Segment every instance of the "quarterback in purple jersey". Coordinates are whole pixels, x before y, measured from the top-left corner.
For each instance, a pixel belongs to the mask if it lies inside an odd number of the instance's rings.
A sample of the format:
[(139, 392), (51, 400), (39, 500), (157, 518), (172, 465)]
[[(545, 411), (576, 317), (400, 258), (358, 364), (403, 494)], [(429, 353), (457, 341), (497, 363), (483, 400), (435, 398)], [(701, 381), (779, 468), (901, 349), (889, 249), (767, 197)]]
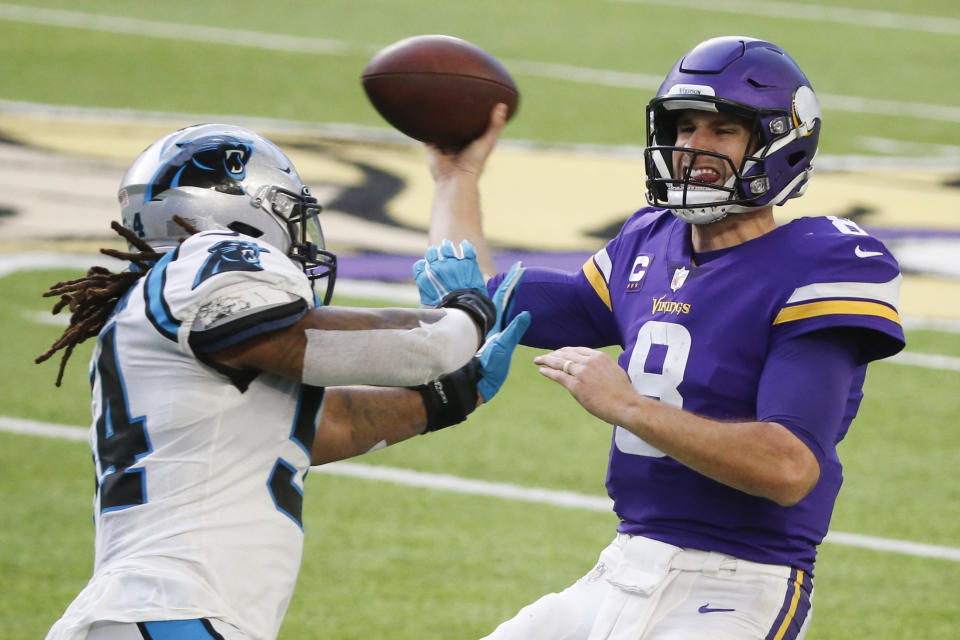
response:
[[(620, 520), (616, 537), (588, 574), (562, 592), (546, 595), (498, 627), (488, 638), (676, 640), (693, 637), (794, 640), (809, 629), (815, 552), (826, 533), (843, 475), (836, 449), (859, 408), (867, 363), (902, 350), (904, 336), (897, 309), (901, 270), (885, 247), (851, 220), (832, 216), (801, 218), (777, 227), (772, 208), (804, 193), (812, 172), (821, 125), (821, 109), (808, 79), (789, 55), (772, 43), (745, 37), (723, 37), (704, 41), (677, 61), (647, 109), (647, 198), (651, 206), (638, 210), (609, 242), (574, 273), (530, 267), (515, 294), (513, 314), (527, 309), (534, 319), (522, 343), (555, 351), (535, 357), (542, 374), (567, 388), (590, 413), (614, 425), (606, 484)], [(437, 185), (431, 235), (472, 239), (484, 265), (492, 264), (482, 241), (476, 180), (503, 126), (502, 112), (494, 111), (488, 133), (456, 156), (431, 150), (431, 166)], [(624, 348), (617, 362), (595, 348), (612, 345)]]

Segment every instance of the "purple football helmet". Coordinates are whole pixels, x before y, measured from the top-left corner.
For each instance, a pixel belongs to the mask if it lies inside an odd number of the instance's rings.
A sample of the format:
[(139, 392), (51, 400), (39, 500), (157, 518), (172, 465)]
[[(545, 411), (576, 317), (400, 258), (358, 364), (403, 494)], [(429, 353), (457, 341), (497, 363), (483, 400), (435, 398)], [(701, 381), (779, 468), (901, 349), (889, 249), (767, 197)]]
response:
[[(747, 37), (731, 36), (710, 39), (699, 44), (676, 63), (647, 107), (647, 147), (645, 151), (647, 198), (651, 205), (670, 209), (677, 217), (694, 224), (705, 224), (719, 220), (732, 213), (740, 213), (781, 204), (789, 198), (802, 196), (813, 169), (821, 123), (821, 108), (809, 82), (794, 60), (779, 47), (769, 42)], [(747, 120), (751, 135), (747, 152), (738, 168), (728, 156), (709, 151), (676, 147), (678, 114), (685, 109), (730, 113)], [(718, 157), (732, 168), (731, 178), (724, 185), (709, 185), (691, 181), (689, 169), (685, 175), (673, 175), (672, 153), (681, 152)]]

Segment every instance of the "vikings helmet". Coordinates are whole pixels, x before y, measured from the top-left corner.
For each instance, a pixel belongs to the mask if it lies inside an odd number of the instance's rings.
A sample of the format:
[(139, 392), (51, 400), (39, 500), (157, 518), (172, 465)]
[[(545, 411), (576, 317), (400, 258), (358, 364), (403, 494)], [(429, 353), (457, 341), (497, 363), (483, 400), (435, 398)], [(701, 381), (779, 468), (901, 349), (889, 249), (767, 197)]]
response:
[[(699, 44), (676, 63), (647, 107), (647, 147), (644, 152), (647, 177), (647, 199), (651, 205), (670, 209), (678, 217), (692, 224), (705, 224), (719, 220), (730, 214), (746, 212), (781, 204), (789, 198), (802, 195), (812, 174), (821, 124), (821, 109), (810, 83), (794, 60), (781, 48), (769, 42), (747, 37), (731, 36), (710, 39)], [(752, 135), (740, 167), (727, 156), (709, 151), (676, 147), (676, 123), (680, 112), (687, 109), (730, 113), (746, 120)], [(730, 179), (723, 185), (709, 185), (692, 181), (689, 169), (685, 175), (673, 175), (672, 154), (678, 151), (698, 155), (718, 157), (732, 168)]]
[(326, 281), (323, 304), (329, 304), (336, 276), (336, 257), (326, 250), (318, 216), (322, 208), (304, 184), (287, 156), (273, 143), (248, 129), (226, 124), (200, 124), (178, 130), (156, 141), (137, 158), (125, 174), (118, 193), (124, 225), (160, 253), (175, 248), (186, 233), (172, 218), (176, 214), (200, 230), (226, 229), (261, 240), (279, 249), (301, 265), (315, 288), (319, 280)]

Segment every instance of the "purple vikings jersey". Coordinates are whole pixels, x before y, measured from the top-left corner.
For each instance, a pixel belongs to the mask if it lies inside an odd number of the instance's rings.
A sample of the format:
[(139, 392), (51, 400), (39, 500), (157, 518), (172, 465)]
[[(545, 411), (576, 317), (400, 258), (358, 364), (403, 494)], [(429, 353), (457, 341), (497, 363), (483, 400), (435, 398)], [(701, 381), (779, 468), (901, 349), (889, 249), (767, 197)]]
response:
[(801, 218), (738, 246), (704, 255), (699, 266), (694, 263), (690, 226), (662, 209), (644, 208), (628, 220), (618, 235), (584, 264), (582, 270), (563, 284), (528, 280), (520, 287), (516, 312), (529, 308), (534, 321), (523, 342), (538, 347), (622, 345), (624, 351), (618, 360), (639, 392), (670, 405), (721, 421), (763, 420), (771, 416), (758, 415), (758, 384), (769, 354), (779, 343), (822, 329), (845, 328), (856, 338), (859, 359), (841, 424), (812, 426), (784, 424), (811, 448), (820, 463), (821, 475), (815, 489), (795, 506), (783, 507), (768, 499), (752, 496), (708, 478), (669, 457), (625, 429), (615, 426), (606, 485), (620, 520), (619, 532), (646, 536), (682, 547), (719, 551), (753, 561), (789, 565), (811, 572), (816, 550), (826, 531), (843, 475), (836, 448), (858, 408), (866, 362), (900, 351), (905, 341), (896, 306), (901, 278), (897, 263), (883, 245), (850, 220), (833, 217)]

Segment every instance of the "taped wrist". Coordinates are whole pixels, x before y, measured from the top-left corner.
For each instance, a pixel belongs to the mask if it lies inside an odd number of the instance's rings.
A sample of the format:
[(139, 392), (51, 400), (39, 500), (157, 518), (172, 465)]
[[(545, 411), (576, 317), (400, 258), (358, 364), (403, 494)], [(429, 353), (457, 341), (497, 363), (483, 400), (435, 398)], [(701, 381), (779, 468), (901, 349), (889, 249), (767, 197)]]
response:
[(468, 364), (449, 374), (422, 385), (411, 388), (419, 392), (426, 408), (427, 424), (424, 433), (436, 431), (462, 422), (477, 407), (477, 385), (480, 378), (481, 366), (478, 358), (472, 358)]
[(474, 289), (458, 289), (450, 292), (441, 299), (437, 307), (457, 308), (469, 314), (481, 331), (481, 336), (485, 336), (493, 326), (496, 319), (496, 309), (494, 304), (486, 294)]

